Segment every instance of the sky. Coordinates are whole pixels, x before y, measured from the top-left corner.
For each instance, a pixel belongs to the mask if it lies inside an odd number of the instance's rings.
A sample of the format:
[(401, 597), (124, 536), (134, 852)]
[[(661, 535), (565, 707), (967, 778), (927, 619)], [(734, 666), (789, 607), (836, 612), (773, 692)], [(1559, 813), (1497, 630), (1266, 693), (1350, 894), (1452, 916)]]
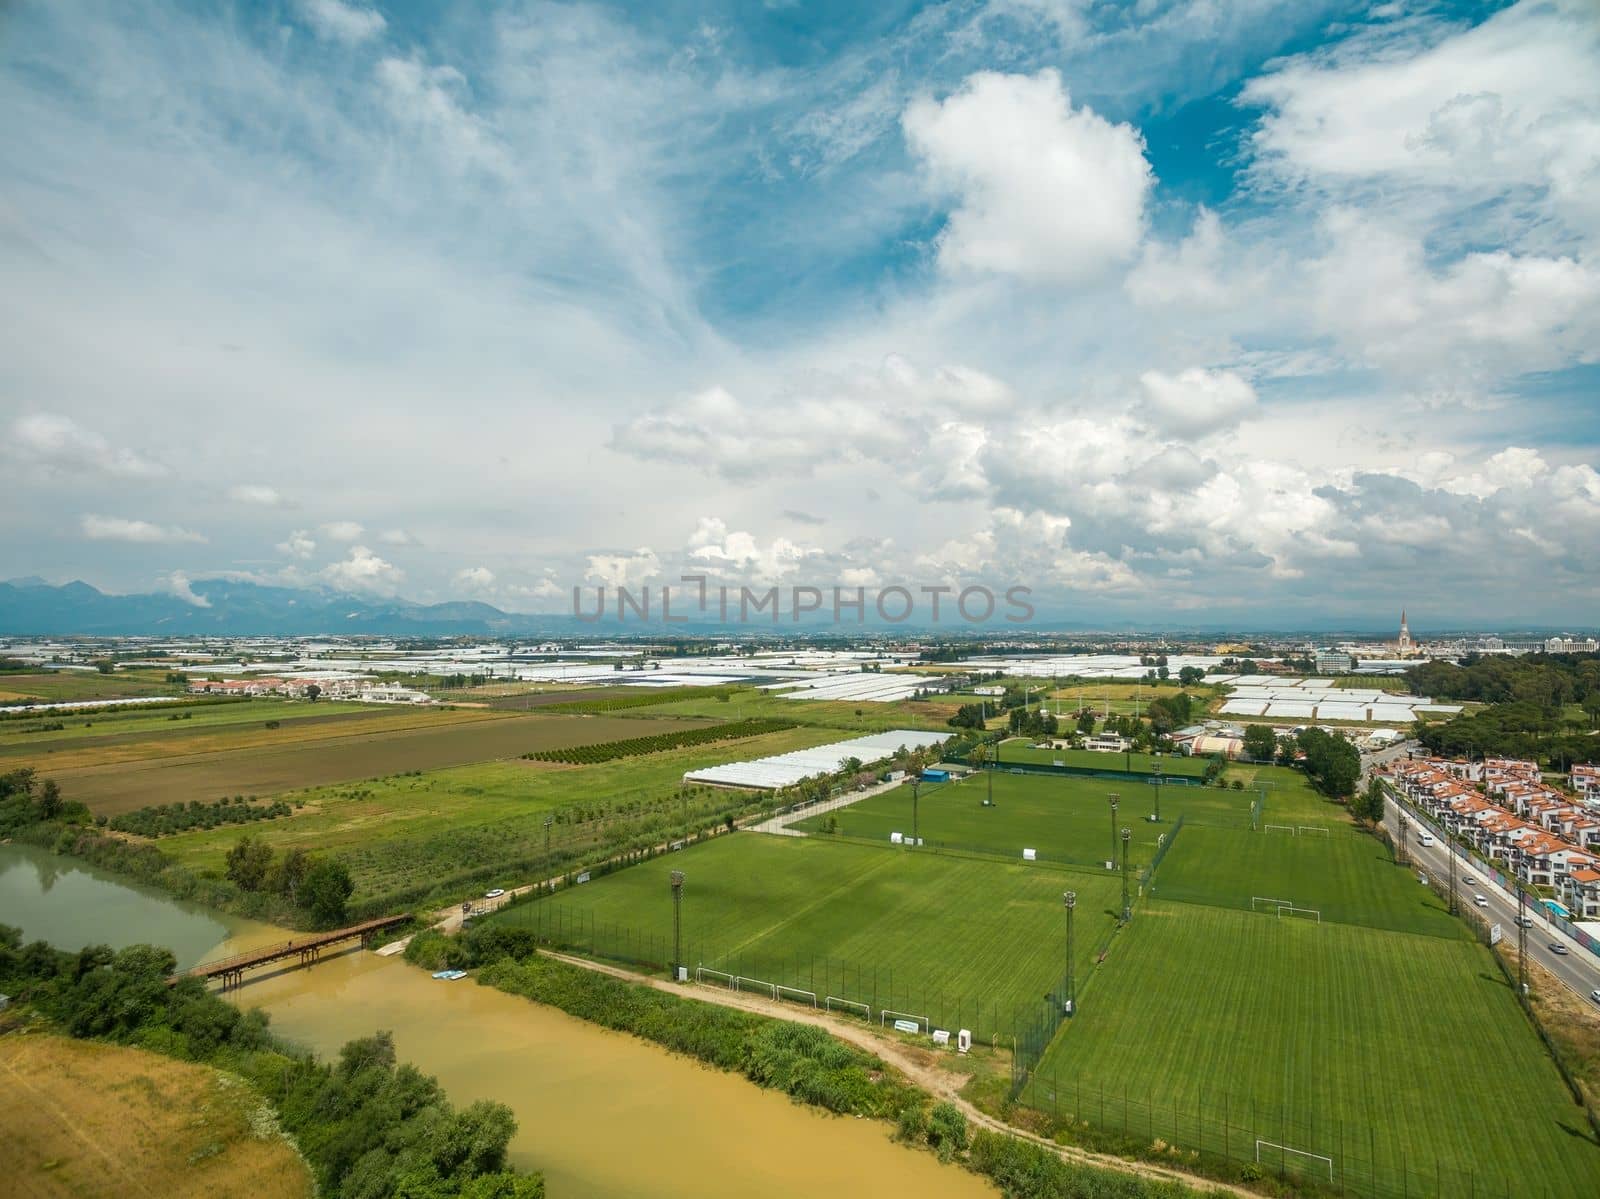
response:
[(1600, 7), (1587, 0), (1478, 4), (1280, 0), (1025, 0), (577, 3), (308, 0), (184, 4), (13, 0), (0, 11), (0, 317), (0, 573), (187, 597), (210, 576), (567, 613), (575, 587), (660, 585), (689, 572), (748, 586), (1028, 586), (1041, 618), (1291, 627), (1332, 618), (1386, 621), (1594, 626), (1600, 588)]

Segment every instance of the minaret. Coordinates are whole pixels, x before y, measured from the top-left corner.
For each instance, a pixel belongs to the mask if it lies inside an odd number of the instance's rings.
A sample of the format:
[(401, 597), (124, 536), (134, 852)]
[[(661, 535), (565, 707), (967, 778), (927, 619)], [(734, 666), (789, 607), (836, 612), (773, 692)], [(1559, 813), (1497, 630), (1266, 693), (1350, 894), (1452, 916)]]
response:
[(1413, 648), (1405, 611), (1403, 608), (1397, 647), (1402, 654), (1409, 651)]

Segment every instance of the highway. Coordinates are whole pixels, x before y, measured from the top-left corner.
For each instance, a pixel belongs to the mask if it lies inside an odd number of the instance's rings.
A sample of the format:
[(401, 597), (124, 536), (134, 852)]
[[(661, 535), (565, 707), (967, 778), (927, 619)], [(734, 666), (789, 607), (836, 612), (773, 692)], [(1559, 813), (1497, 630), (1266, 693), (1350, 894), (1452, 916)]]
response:
[[(1589, 1003), (1592, 992), (1600, 988), (1600, 958), (1552, 927), (1545, 917), (1545, 911), (1530, 891), (1526, 914), (1534, 921), (1527, 931), (1528, 955)], [(1456, 890), (1462, 907), (1474, 907), (1474, 896), (1483, 896), (1489, 903), (1476, 909), (1502, 928), (1504, 939), (1514, 947), (1518, 932), (1515, 920), (1519, 912), (1516, 894), (1496, 886), (1491, 877), (1467, 860), (1458, 849), (1456, 865)], [(1431, 847), (1418, 843), (1418, 814), (1408, 811), (1409, 829), (1406, 846), (1417, 870), (1448, 884), (1449, 866), (1445, 839), (1437, 834)], [(1385, 813), (1386, 824), (1393, 836), (1400, 837), (1398, 798), (1392, 788)], [(1566, 946), (1568, 954), (1558, 955), (1548, 948), (1552, 942)], [(1476, 882), (1465, 882), (1469, 876)]]

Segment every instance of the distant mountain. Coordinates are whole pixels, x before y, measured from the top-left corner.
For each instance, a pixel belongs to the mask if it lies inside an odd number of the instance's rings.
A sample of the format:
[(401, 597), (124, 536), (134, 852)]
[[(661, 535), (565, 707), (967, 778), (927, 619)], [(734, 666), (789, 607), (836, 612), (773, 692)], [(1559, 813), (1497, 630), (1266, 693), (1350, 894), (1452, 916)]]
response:
[(54, 587), (34, 578), (0, 583), (0, 633), (15, 635), (316, 635), (346, 633), (423, 636), (533, 634), (571, 629), (571, 618), (511, 614), (485, 603), (453, 602), (425, 605), (401, 599), (358, 596), (325, 589), (295, 589), (215, 579), (193, 582), (192, 592), (205, 601), (204, 607), (167, 594), (110, 595), (80, 581)]

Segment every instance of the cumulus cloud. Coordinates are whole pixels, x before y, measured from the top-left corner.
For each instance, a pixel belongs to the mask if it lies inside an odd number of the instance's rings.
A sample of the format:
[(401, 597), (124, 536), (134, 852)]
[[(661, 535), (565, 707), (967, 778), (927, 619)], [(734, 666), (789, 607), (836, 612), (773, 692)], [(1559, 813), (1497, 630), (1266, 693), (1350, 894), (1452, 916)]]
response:
[(39, 413), (18, 418), (13, 422), (8, 454), (26, 465), (71, 472), (96, 473), (115, 478), (146, 479), (163, 477), (170, 472), (165, 465), (128, 448), (114, 446), (101, 434), (83, 427), (69, 417), (59, 414)]
[(476, 592), (481, 592), (493, 585), (496, 579), (494, 572), (483, 566), (460, 569), (454, 576), (454, 582), (457, 587)]
[(276, 507), (285, 504), (284, 497), (272, 486), (261, 484), (238, 484), (229, 489), (229, 498), (236, 502), (269, 507)]
[(307, 530), (293, 530), (284, 541), (277, 544), (276, 549), (281, 553), (303, 560), (311, 558), (315, 553), (317, 545), (316, 541), (312, 539)]
[(359, 43), (381, 34), (387, 25), (385, 17), (374, 9), (363, 5), (346, 3), (341, 0), (297, 0), (296, 6), (305, 20), (321, 38), (351, 44)]
[(197, 608), (211, 608), (211, 601), (203, 595), (196, 593), (192, 588), (191, 581), (184, 571), (173, 571), (162, 580), (165, 591)]
[(117, 541), (138, 544), (204, 543), (207, 539), (200, 534), (176, 526), (162, 526), (144, 520), (85, 514), (79, 519), (82, 535), (91, 540)]
[(586, 577), (588, 581), (601, 585), (617, 587), (633, 586), (658, 576), (661, 572), (661, 562), (656, 553), (648, 547), (641, 547), (631, 552), (605, 553), (588, 556)]
[(354, 521), (345, 520), (325, 523), (321, 526), (321, 531), (331, 540), (342, 542), (353, 542), (361, 536), (364, 530), (362, 525)]
[(921, 164), (927, 184), (938, 193), (955, 197), (955, 206), (937, 240), (939, 265), (950, 272), (989, 272), (1036, 281), (1072, 283), (1092, 278), (1135, 253), (1143, 233), (1145, 204), (1154, 179), (1139, 132), (1127, 124), (1112, 124), (1086, 106), (1074, 108), (1057, 72), (1048, 69), (1032, 76), (983, 72), (970, 76), (958, 91), (942, 101), (921, 97), (907, 108), (901, 120), (909, 148)]
[(418, 544), (416, 537), (409, 531), (403, 528), (392, 528), (378, 533), (378, 540), (386, 545), (397, 546), (413, 546)]
[(694, 566), (707, 568), (716, 573), (730, 573), (759, 581), (776, 581), (795, 572), (804, 561), (818, 555), (817, 551), (781, 537), (763, 545), (750, 532), (730, 530), (723, 519), (716, 517), (701, 517), (687, 544), (688, 556)]
[(385, 594), (392, 593), (404, 577), (404, 572), (362, 545), (351, 546), (346, 559), (329, 565), (322, 570), (321, 577), (337, 588), (355, 591), (367, 591)]
[(1139, 377), (1143, 393), (1142, 415), (1160, 432), (1177, 438), (1195, 438), (1229, 431), (1256, 411), (1257, 395), (1250, 383), (1232, 371), (1191, 368), (1173, 376), (1152, 369)]

